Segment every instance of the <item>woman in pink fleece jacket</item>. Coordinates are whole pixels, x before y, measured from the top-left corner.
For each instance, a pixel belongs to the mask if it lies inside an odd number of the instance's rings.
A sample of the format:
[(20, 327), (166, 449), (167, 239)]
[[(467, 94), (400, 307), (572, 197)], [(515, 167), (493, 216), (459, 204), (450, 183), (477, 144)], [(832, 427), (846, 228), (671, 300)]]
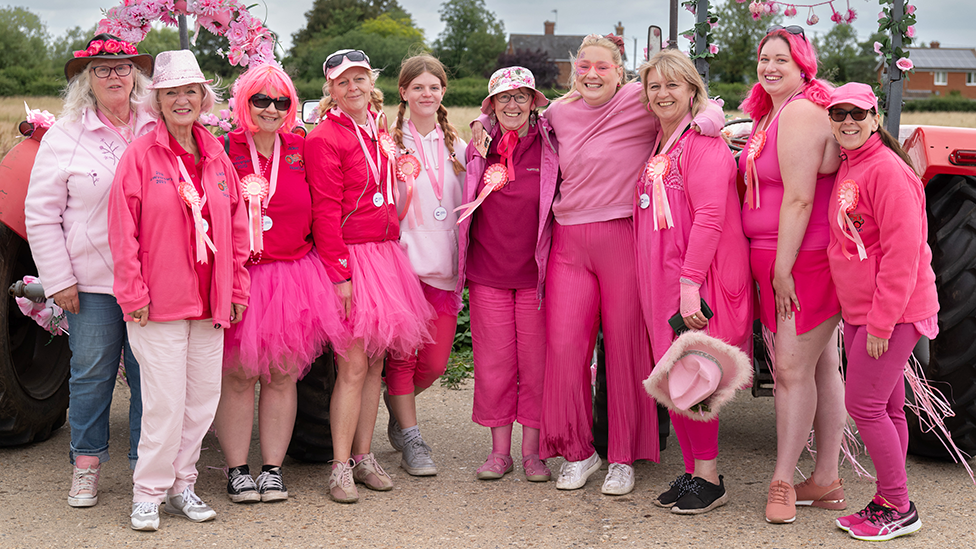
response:
[(829, 210), (830, 227), (829, 264), (844, 318), (844, 342), (847, 359), (846, 406), (876, 467), (877, 493), (863, 511), (837, 519), (837, 525), (858, 540), (883, 541), (914, 532), (922, 526), (914, 505), (909, 499), (905, 463), (908, 441), (908, 431), (904, 409), (905, 395), (904, 366), (921, 335), (934, 339), (938, 332), (938, 305), (931, 251), (927, 243), (928, 231), (923, 187), (909, 159), (893, 137), (878, 124), (877, 100), (870, 86), (852, 82), (834, 90), (828, 107), (833, 135), (840, 145), (843, 159), (834, 184)]

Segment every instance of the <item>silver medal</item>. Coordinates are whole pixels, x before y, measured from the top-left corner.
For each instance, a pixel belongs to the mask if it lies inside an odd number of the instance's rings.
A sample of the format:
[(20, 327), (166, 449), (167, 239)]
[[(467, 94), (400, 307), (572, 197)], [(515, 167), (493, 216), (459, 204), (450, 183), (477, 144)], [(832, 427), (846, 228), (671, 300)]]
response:
[(384, 197), (382, 193), (378, 192), (376, 192), (373, 196), (373, 203), (375, 207), (382, 207), (384, 204)]
[(268, 216), (266, 215), (262, 217), (262, 231), (266, 232), (270, 230), (273, 225), (273, 220)]
[(645, 209), (649, 207), (650, 203), (650, 196), (646, 193), (642, 193), (639, 198), (639, 205), (641, 209)]
[(433, 217), (438, 221), (442, 221), (446, 219), (448, 215), (447, 209), (439, 205), (433, 212)]
[(209, 232), (209, 225), (208, 221), (204, 218), (205, 219), (202, 219), (203, 232), (205, 232), (205, 233)]

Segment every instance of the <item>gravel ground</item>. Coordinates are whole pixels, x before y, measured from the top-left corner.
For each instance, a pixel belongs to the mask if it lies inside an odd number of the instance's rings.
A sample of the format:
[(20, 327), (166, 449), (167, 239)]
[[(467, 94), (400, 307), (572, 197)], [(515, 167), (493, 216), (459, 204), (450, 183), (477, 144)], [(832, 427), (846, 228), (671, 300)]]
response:
[[(212, 433), (205, 438), (196, 492), (218, 512), (217, 520), (201, 524), (162, 514), (158, 533), (137, 532), (130, 530), (131, 474), (126, 465), (126, 388), (119, 386), (112, 412), (112, 460), (102, 466), (98, 506), (76, 510), (65, 504), (71, 470), (67, 460), (69, 429), (63, 426), (47, 441), (27, 447), (0, 449), (0, 547), (384, 547), (397, 548), (428, 547), (679, 547), (683, 548), (760, 547), (769, 549), (803, 547), (866, 547), (832, 525), (839, 512), (802, 507), (794, 525), (768, 525), (763, 518), (766, 491), (775, 456), (773, 399), (755, 399), (744, 392), (723, 411), (720, 466), (732, 502), (701, 516), (677, 516), (651, 502), (681, 470), (681, 457), (672, 435), (659, 463), (637, 462), (635, 492), (618, 498), (599, 493), (607, 464), (580, 491), (557, 491), (553, 483), (527, 483), (520, 468), (498, 481), (477, 481), (473, 474), (489, 453), (490, 431), (470, 422), (471, 382), (455, 391), (435, 386), (418, 399), (422, 428), (441, 473), (435, 477), (413, 478), (399, 468), (399, 457), (385, 438), (386, 411), (381, 409), (372, 449), (396, 482), (392, 493), (362, 491), (359, 504), (341, 506), (327, 497), (328, 466), (285, 459), (284, 474), (291, 498), (283, 503), (238, 505), (226, 499), (222, 454)], [(925, 525), (918, 533), (890, 542), (890, 547), (976, 547), (976, 489), (962, 466), (909, 457), (909, 487)], [(861, 508), (874, 493), (873, 479), (857, 478), (846, 464), (843, 470), (850, 512)], [(256, 440), (249, 460), (253, 471), (261, 466)], [(806, 455), (799, 466), (807, 472), (813, 465)], [(549, 466), (556, 472), (562, 460), (553, 459)], [(872, 471), (867, 457), (861, 461)]]

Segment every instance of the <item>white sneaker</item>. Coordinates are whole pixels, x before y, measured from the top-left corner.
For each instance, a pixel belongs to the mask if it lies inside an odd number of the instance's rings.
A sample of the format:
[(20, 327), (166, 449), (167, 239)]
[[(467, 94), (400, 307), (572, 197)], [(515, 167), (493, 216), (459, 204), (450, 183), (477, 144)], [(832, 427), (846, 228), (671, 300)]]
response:
[(151, 502), (137, 502), (132, 504), (131, 521), (131, 529), (141, 531), (157, 531), (159, 527), (159, 521), (158, 504)]
[(573, 490), (578, 489), (584, 486), (589, 476), (598, 470), (601, 466), (602, 462), (597, 453), (595, 453), (585, 460), (572, 462), (567, 461), (562, 465), (559, 476), (556, 483), (556, 488), (562, 490)]
[(630, 465), (619, 463), (610, 463), (608, 473), (602, 488), (602, 493), (606, 495), (624, 495), (629, 493), (634, 489), (635, 483), (634, 468)]
[(163, 510), (168, 514), (184, 517), (194, 522), (202, 522), (214, 519), (216, 516), (216, 512), (202, 501), (194, 492), (192, 487), (188, 485), (180, 495), (167, 496), (166, 500), (166, 504)]

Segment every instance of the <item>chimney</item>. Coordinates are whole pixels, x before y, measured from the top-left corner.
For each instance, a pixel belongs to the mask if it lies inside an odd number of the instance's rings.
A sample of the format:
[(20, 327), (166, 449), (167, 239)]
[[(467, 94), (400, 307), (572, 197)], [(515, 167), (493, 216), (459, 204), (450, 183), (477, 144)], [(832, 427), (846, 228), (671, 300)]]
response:
[(553, 21), (545, 21), (544, 23), (545, 35), (554, 35), (554, 32), (556, 23)]
[(619, 20), (615, 28), (615, 34), (622, 37), (624, 34), (624, 28), (621, 22)]
[(940, 42), (938, 41), (931, 41), (929, 45), (930, 48), (934, 49), (938, 49), (940, 46)]

